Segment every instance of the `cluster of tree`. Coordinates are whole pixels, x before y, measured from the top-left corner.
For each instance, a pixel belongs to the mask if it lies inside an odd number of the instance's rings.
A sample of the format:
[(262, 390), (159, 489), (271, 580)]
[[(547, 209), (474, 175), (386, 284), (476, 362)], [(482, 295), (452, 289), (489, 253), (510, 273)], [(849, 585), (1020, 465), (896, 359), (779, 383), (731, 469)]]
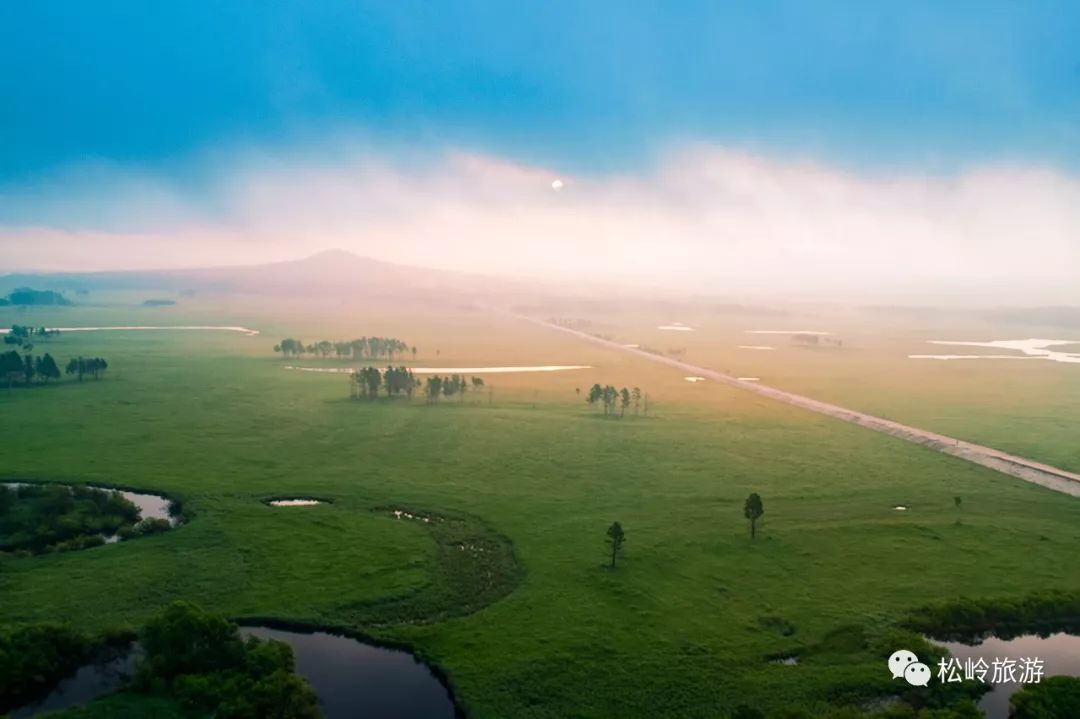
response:
[(1010, 719), (1056, 719), (1062, 717), (1080, 717), (1080, 678), (1068, 676), (1050, 676), (1040, 682), (1026, 685), (1019, 691), (1010, 697)]
[(74, 674), (80, 666), (122, 658), (132, 653), (135, 639), (141, 651), (130, 684), (119, 693), (95, 701), (85, 707), (88, 716), (112, 716), (109, 709), (116, 698), (141, 699), (135, 706), (167, 706), (169, 716), (214, 717), (218, 719), (315, 719), (321, 716), (316, 695), (306, 681), (295, 674), (295, 660), (291, 647), (284, 642), (242, 637), (237, 626), (188, 602), (175, 602), (138, 632), (108, 632), (94, 638), (66, 626), (49, 624), (25, 625), (0, 630), (0, 715), (42, 700), (63, 679)]
[(464, 375), (455, 374), (444, 377), (433, 375), (427, 378), (424, 389), (428, 403), (436, 404), (441, 396), (450, 397), (457, 395), (461, 402), (464, 398), (470, 387), (475, 391), (481, 391), (485, 385), (483, 378), (473, 376), (467, 380)]
[(3, 336), (3, 344), (21, 346), (25, 351), (29, 351), (33, 349), (33, 340), (38, 339), (45, 340), (53, 336), (60, 334), (60, 330), (41, 327), (33, 327), (17, 325), (12, 325), (10, 331)]
[(165, 696), (175, 701), (188, 713), (220, 719), (315, 719), (321, 716), (316, 695), (306, 681), (295, 673), (295, 660), (291, 647), (284, 642), (242, 637), (237, 626), (222, 616), (209, 613), (189, 602), (175, 602), (145, 626), (138, 638), (144, 655), (136, 668), (131, 690), (139, 693)]
[[(639, 413), (643, 398), (645, 414), (648, 415), (648, 397), (642, 393), (641, 389), (637, 387), (630, 389), (624, 387), (620, 390), (610, 385), (602, 386), (598, 383), (592, 386), (587, 394), (586, 401), (590, 406), (602, 405), (605, 416), (615, 416), (617, 411), (619, 417), (623, 417), (627, 409), (632, 402), (635, 416)], [(576, 391), (580, 395), (580, 388)]]
[[(744, 504), (744, 516), (750, 521), (751, 537), (756, 539), (756, 523), (764, 514), (763, 501), (757, 493), (750, 493)], [(626, 534), (619, 521), (615, 521), (606, 531), (607, 541), (611, 549), (611, 568), (615, 569), (617, 556), (626, 540)]]
[(1033, 627), (1045, 631), (1069, 631), (1076, 633), (1080, 625), (1080, 591), (1046, 591), (1013, 598), (963, 598), (916, 608), (903, 621), (904, 626), (920, 633), (965, 641), (977, 641), (986, 633), (991, 631), (1000, 638), (1007, 639), (1020, 634), (1030, 633)]
[(832, 345), (838, 347), (842, 347), (843, 343), (841, 339), (822, 335), (807, 333), (796, 333), (791, 336), (792, 341), (801, 344), (813, 346), (826, 345)]
[(17, 485), (0, 485), (0, 551), (36, 554), (84, 548), (104, 543), (104, 537), (134, 531), (139, 522), (140, 510), (119, 492), (79, 486), (21, 484)]
[(399, 396), (403, 394), (411, 398), (418, 384), (411, 371), (405, 367), (388, 367), (383, 371), (371, 366), (355, 370), (350, 375), (350, 387), (352, 399), (373, 399), (377, 398), (380, 387), (384, 388), (388, 397)]
[[(27, 386), (35, 382), (46, 383), (53, 379), (58, 379), (62, 376), (59, 367), (55, 360), (49, 353), (39, 356), (29, 354), (21, 355), (13, 350), (0, 354), (0, 378), (6, 381), (9, 389), (19, 382)], [(86, 375), (99, 380), (108, 368), (106, 359), (77, 357), (70, 360), (67, 364), (65, 370), (68, 375), (76, 375), (80, 382)]]
[(388, 397), (404, 395), (411, 399), (417, 389), (422, 388), (426, 401), (430, 404), (437, 403), (441, 397), (450, 397), (457, 396), (461, 402), (469, 390), (476, 392), (484, 390), (485, 383), (482, 378), (474, 376), (467, 378), (460, 374), (444, 376), (434, 375), (428, 377), (424, 383), (415, 378), (410, 368), (390, 366), (381, 371), (375, 367), (369, 366), (350, 372), (350, 394), (353, 399), (377, 399), (380, 389), (384, 389)]
[(78, 381), (82, 381), (87, 374), (97, 381), (108, 367), (107, 361), (102, 358), (85, 358), (79, 357), (71, 359), (66, 366), (65, 371), (68, 375), (77, 375)]
[(48, 305), (61, 305), (65, 306), (74, 304), (60, 293), (50, 290), (36, 290), (24, 287), (18, 288), (8, 294), (7, 298), (7, 304), (19, 306)]
[(44, 698), (59, 681), (73, 673), (94, 654), (95, 645), (87, 636), (69, 627), (51, 624), (10, 626), (0, 630), (0, 715), (22, 706)]
[(17, 382), (21, 382), (27, 385), (31, 384), (35, 379), (40, 382), (46, 383), (52, 379), (59, 379), (61, 375), (59, 367), (52, 356), (48, 353), (36, 357), (29, 354), (21, 356), (15, 350), (0, 354), (0, 374), (7, 382), (9, 389)]
[(363, 337), (348, 341), (334, 341), (324, 340), (308, 344), (296, 338), (286, 338), (274, 346), (274, 350), (286, 357), (299, 357), (305, 354), (325, 358), (334, 355), (340, 359), (350, 359), (354, 360), (386, 358), (393, 362), (394, 357), (410, 352), (414, 360), (418, 349), (396, 338)]

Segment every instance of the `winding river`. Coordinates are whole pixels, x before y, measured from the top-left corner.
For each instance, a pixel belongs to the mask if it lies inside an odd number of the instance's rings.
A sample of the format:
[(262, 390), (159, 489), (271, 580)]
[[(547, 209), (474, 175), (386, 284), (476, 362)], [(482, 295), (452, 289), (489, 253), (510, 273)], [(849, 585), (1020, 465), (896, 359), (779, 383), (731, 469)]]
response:
[[(287, 642), (294, 651), (297, 673), (307, 680), (317, 694), (324, 719), (351, 719), (357, 716), (392, 717), (399, 719), (455, 719), (459, 715), (449, 691), (431, 669), (406, 651), (375, 646), (349, 637), (319, 631), (303, 632), (255, 626), (241, 626), (241, 634)], [(101, 696), (121, 690), (128, 682), (138, 656), (138, 650), (135, 646), (110, 661), (84, 665), (73, 675), (63, 680), (44, 699), (16, 709), (9, 715), (14, 719), (24, 719), (49, 711), (55, 711), (87, 703)]]

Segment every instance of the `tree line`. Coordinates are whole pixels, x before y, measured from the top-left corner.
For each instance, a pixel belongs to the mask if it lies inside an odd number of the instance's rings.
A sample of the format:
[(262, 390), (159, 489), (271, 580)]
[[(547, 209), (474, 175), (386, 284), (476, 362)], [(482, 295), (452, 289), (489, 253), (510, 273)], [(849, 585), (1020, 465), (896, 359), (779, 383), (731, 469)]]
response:
[(429, 403), (434, 404), (438, 402), (440, 396), (451, 397), (455, 395), (459, 396), (459, 401), (463, 401), (465, 395), (471, 387), (474, 391), (482, 391), (485, 385), (483, 378), (473, 376), (467, 381), (464, 375), (455, 374), (444, 377), (433, 375), (427, 378), (425, 386), (425, 395)]
[(414, 377), (412, 371), (403, 366), (399, 367), (388, 366), (383, 372), (375, 367), (370, 366), (355, 370), (350, 375), (350, 391), (353, 399), (377, 399), (380, 388), (384, 388), (387, 397), (399, 396), (403, 394), (411, 398), (419, 383)]
[(480, 392), (486, 387), (483, 378), (473, 376), (468, 378), (459, 374), (445, 376), (431, 375), (422, 383), (409, 368), (388, 366), (384, 371), (372, 366), (357, 369), (349, 374), (350, 396), (354, 399), (374, 399), (378, 397), (380, 389), (384, 390), (388, 398), (403, 395), (411, 399), (416, 391), (422, 388), (427, 403), (436, 404), (442, 396), (448, 398), (456, 396), (462, 401), (468, 391)]
[(300, 357), (306, 355), (324, 358), (334, 355), (339, 359), (350, 359), (354, 360), (386, 358), (392, 362), (395, 357), (410, 353), (415, 360), (417, 348), (395, 338), (368, 337), (346, 341), (336, 341), (322, 340), (306, 345), (303, 340), (287, 337), (273, 347), (274, 351), (285, 357)]
[(10, 331), (4, 335), (3, 340), (4, 344), (9, 345), (17, 345), (27, 351), (33, 350), (33, 339), (38, 338), (44, 340), (60, 334), (60, 330), (41, 327), (36, 327), (16, 325), (12, 325)]
[[(61, 371), (55, 359), (49, 353), (39, 356), (29, 354), (21, 355), (15, 351), (0, 353), (0, 377), (7, 381), (9, 389), (19, 383), (26, 387), (36, 382), (46, 384), (51, 380), (61, 378)], [(80, 382), (88, 375), (96, 380), (103, 376), (108, 367), (107, 361), (102, 358), (85, 358), (80, 356), (69, 361), (65, 368), (66, 374), (76, 376)]]
[[(616, 521), (606, 529), (606, 541), (611, 550), (610, 568), (615, 569), (618, 554), (622, 549), (626, 539), (626, 533), (620, 522)], [(756, 539), (756, 524), (764, 514), (763, 500), (757, 492), (750, 494), (745, 501), (743, 510), (744, 516), (750, 523), (751, 538)]]
[[(590, 388), (586, 398), (587, 405), (603, 407), (604, 416), (613, 416), (617, 413), (620, 418), (624, 416), (626, 411), (632, 404), (635, 416), (639, 414), (644, 402), (644, 414), (647, 415), (649, 410), (649, 402), (648, 395), (643, 393), (639, 387), (617, 389), (611, 385), (601, 386), (598, 382)], [(580, 395), (580, 388), (575, 391)]]

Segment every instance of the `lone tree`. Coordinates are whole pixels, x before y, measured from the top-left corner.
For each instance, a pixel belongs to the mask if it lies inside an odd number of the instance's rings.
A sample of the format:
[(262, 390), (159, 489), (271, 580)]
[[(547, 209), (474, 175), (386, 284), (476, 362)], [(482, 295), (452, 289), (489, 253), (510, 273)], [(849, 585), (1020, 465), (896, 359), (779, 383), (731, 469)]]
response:
[(612, 549), (611, 562), (611, 568), (615, 568), (617, 554), (620, 550), (625, 540), (625, 534), (619, 522), (615, 521), (607, 530), (608, 541), (611, 545)]
[(756, 522), (763, 516), (764, 512), (763, 503), (761, 497), (756, 493), (751, 493), (746, 500), (744, 506), (744, 516), (751, 521), (751, 534), (752, 538), (756, 538)]

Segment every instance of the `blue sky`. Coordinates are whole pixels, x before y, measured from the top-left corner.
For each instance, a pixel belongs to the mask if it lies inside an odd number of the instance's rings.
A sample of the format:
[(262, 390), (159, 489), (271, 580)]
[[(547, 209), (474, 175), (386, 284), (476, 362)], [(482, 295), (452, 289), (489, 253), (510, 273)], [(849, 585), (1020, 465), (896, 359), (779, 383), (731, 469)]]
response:
[(72, 164), (100, 161), (179, 174), (224, 149), (318, 146), (327, 133), (351, 133), (391, 147), (457, 146), (589, 173), (636, 166), (672, 144), (694, 139), (769, 153), (796, 153), (848, 165), (935, 168), (1018, 159), (1073, 167), (1080, 158), (1080, 3), (1006, 0), (971, 2), (562, 2), (347, 2), (335, 0), (286, 2), (43, 1), (4, 3), (0, 10), (0, 82), (0, 185), (18, 185)]
[(962, 292), (976, 279), (996, 302), (1004, 286), (1024, 301), (1080, 302), (1080, 2), (1027, 0), (654, 2), (589, 0), (529, 2), (186, 0), (43, 0), (0, 4), (0, 270), (129, 268), (229, 264), (291, 259), (336, 246), (383, 260), (479, 272), (561, 278), (582, 267), (616, 281), (736, 290)]

